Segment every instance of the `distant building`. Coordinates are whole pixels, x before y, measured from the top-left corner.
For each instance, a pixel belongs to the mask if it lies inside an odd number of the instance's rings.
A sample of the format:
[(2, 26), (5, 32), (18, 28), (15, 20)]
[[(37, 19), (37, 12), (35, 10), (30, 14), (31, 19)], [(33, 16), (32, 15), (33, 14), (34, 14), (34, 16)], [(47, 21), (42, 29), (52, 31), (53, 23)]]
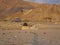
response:
[(24, 23), (23, 26), (28, 26), (28, 24), (26, 23)]
[(22, 27), (21, 26), (21, 30), (29, 30), (30, 28), (27, 23), (24, 23)]

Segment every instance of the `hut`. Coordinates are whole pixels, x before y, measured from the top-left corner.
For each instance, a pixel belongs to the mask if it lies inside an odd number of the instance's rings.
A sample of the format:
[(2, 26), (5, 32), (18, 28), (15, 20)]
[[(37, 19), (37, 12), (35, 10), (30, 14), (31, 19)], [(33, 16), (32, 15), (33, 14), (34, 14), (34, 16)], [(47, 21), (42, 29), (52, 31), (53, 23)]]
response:
[(28, 26), (28, 24), (26, 23), (24, 23), (23, 26)]
[(29, 30), (30, 28), (27, 23), (24, 23), (21, 29), (24, 30)]

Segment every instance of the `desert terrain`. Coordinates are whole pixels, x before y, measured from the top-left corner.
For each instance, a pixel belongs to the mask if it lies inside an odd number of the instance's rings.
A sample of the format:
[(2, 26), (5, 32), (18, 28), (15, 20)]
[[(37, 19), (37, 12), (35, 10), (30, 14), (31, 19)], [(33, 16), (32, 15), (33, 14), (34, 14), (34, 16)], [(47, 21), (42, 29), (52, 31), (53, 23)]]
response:
[[(41, 23), (37, 22), (33, 23), (34, 22), (26, 22), (30, 25), (28, 26), (26, 26), (26, 27), (22, 29), (22, 27), (25, 27), (23, 26), (24, 22), (18, 22), (20, 23), (12, 22), (0, 22), (0, 44), (3, 45), (60, 45), (60, 34), (59, 36), (60, 32), (60, 24), (50, 23), (46, 24), (45, 22), (45, 24), (40, 22)], [(30, 26), (31, 25), (33, 26)], [(26, 28), (27, 27), (29, 28)]]
[[(60, 5), (58, 4), (40, 4), (32, 2), (29, 2), (21, 0), (0, 0), (0, 45), (60, 45)], [(25, 26), (24, 24), (25, 22)]]

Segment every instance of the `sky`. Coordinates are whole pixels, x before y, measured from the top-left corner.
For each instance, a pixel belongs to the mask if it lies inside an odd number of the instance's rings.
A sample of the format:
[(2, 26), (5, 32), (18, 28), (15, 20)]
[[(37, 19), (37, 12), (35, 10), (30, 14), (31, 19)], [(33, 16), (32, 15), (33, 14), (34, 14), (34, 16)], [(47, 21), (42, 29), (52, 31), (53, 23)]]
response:
[(26, 1), (30, 1), (39, 3), (43, 3), (54, 4), (60, 4), (60, 0), (24, 0)]

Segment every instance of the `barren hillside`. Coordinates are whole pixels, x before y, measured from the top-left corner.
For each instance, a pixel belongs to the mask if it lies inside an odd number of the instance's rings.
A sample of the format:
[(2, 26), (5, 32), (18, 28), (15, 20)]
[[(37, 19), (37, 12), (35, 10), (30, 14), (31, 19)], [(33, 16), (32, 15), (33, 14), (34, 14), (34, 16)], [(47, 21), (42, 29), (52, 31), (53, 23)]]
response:
[[(51, 22), (56, 21), (60, 21), (60, 5), (52, 4), (39, 4), (31, 2), (26, 2), (22, 0), (4, 0), (6, 1), (2, 0), (0, 2), (0, 18), (4, 18), (5, 19), (6, 17), (7, 20), (11, 19), (9, 20), (16, 18), (16, 17), (20, 18), (24, 20), (32, 21), (53, 21)], [(37, 19), (36, 20), (36, 18), (37, 18)], [(32, 19), (33, 19), (34, 20), (32, 20)]]
[(52, 21), (53, 22), (60, 21), (60, 5), (54, 5), (44, 4), (40, 4), (37, 8), (31, 9), (24, 9), (22, 14), (22, 12), (18, 12), (13, 14), (9, 17), (6, 19), (12, 19), (18, 17), (24, 20), (31, 21)]
[(14, 13), (18, 12), (23, 8), (33, 8), (37, 7), (37, 4), (28, 2), (26, 2), (22, 0), (0, 0), (0, 18), (4, 18), (12, 14), (16, 14)]

